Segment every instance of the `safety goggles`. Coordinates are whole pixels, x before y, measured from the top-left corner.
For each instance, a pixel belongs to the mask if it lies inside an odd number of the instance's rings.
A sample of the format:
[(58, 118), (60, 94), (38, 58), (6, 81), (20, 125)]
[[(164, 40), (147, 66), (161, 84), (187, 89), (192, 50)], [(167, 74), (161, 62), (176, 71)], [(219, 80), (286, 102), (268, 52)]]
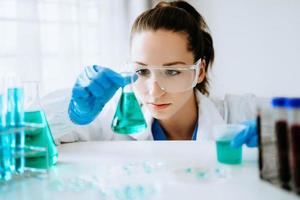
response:
[(136, 75), (135, 77), (137, 78), (133, 85), (135, 89), (141, 92), (146, 92), (153, 87), (153, 84), (156, 83), (163, 90), (169, 93), (177, 93), (186, 91), (196, 86), (201, 67), (200, 63), (202, 62), (200, 58), (194, 65), (177, 64), (171, 67), (165, 66), (167, 67), (159, 66), (145, 66), (135, 63), (128, 63), (130, 68)]

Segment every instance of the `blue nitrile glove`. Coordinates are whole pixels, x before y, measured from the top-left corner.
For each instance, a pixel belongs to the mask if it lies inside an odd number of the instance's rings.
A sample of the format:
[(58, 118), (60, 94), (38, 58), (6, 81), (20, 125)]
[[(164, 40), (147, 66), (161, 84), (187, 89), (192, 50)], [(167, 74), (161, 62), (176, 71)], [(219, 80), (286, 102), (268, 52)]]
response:
[(71, 102), (70, 100), (68, 112), (71, 121), (75, 123), (80, 125), (84, 125), (89, 123), (93, 121), (100, 112), (105, 105), (113, 96), (117, 90), (121, 87), (123, 87), (131, 82), (131, 76), (124, 77), (108, 68), (103, 67), (95, 65), (86, 67), (82, 73), (78, 77), (72, 91)]
[(258, 145), (258, 138), (256, 122), (255, 120), (250, 120), (242, 122), (243, 125), (246, 125), (246, 129), (245, 129), (238, 134), (231, 142), (231, 146), (236, 147), (240, 147), (244, 144), (245, 144), (249, 147), (257, 147)]

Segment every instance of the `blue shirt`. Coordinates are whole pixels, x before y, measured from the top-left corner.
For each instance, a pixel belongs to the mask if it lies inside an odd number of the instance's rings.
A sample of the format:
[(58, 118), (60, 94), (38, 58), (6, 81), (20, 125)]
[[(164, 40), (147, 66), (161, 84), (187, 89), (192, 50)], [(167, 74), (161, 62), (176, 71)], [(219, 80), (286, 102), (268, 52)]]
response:
[[(154, 119), (153, 123), (151, 129), (152, 127), (152, 133), (154, 140), (168, 140), (168, 139), (164, 131), (160, 125), (158, 120), (156, 119)], [(197, 121), (192, 137), (192, 140), (196, 140), (197, 137), (198, 123)]]

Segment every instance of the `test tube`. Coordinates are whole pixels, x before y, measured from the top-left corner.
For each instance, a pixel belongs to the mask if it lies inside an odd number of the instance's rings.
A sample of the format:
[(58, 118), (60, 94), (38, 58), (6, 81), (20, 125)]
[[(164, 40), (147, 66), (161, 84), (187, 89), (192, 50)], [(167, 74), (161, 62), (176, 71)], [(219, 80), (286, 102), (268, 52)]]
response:
[(259, 146), (258, 153), (258, 157), (259, 161), (258, 159), (259, 174), (260, 178), (263, 178), (263, 152), (262, 143), (263, 145), (262, 141), (261, 128), (261, 112), (262, 112), (260, 108), (259, 107), (257, 111), (256, 122), (257, 126), (258, 140), (258, 148)]
[(19, 174), (24, 172), (25, 161), (24, 154), (25, 139), (25, 135), (24, 131), (18, 131), (16, 132), (12, 129), (24, 126), (24, 90), (21, 85), (19, 78), (15, 75), (11, 75), (7, 77), (7, 109), (6, 118), (7, 126), (13, 130), (10, 135), (11, 139), (12, 157), (12, 166), (11, 164), (12, 171), (16, 170)]
[(11, 135), (6, 132), (7, 127), (6, 124), (6, 91), (3, 77), (0, 77), (0, 181), (6, 181), (11, 179), (12, 177), (11, 164), (11, 145), (10, 136)]
[(265, 99), (260, 101), (258, 105), (257, 116), (257, 127), (259, 147), (259, 172), (262, 179), (272, 183), (273, 184), (278, 185), (279, 183), (277, 151), (277, 141), (275, 131), (275, 126), (274, 111), (271, 105), (270, 99)]
[(278, 165), (278, 170), (279, 180), (282, 188), (289, 190), (290, 188), (290, 184), (289, 184), (291, 176), (290, 174), (289, 159), (288, 153), (289, 149), (288, 138), (289, 138), (288, 131), (287, 111), (286, 107), (286, 103), (287, 99), (283, 97), (276, 97), (272, 99), (272, 104), (274, 109), (275, 127), (275, 132), (277, 140)]
[(290, 148), (289, 147), (290, 168), (292, 176), (292, 186), (294, 191), (298, 194), (300, 194), (300, 98), (292, 98), (287, 101), (288, 113), (289, 130), (290, 136), (289, 140)]

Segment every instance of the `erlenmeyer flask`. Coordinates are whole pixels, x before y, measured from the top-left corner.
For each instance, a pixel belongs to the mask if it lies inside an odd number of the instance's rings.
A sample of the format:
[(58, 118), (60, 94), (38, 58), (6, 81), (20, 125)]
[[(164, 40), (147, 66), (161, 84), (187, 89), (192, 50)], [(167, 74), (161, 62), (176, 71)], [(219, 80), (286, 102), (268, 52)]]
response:
[(50, 128), (47, 121), (46, 116), (42, 108), (39, 96), (39, 82), (24, 82), (24, 87), (26, 95), (25, 102), (25, 123), (35, 123), (42, 124), (42, 128), (37, 128), (33, 130), (27, 130), (26, 133), (25, 143), (28, 146), (42, 147), (48, 150), (45, 152), (41, 152), (38, 154), (31, 155), (26, 157), (26, 167), (33, 168), (43, 169), (47, 169), (51, 167), (56, 164), (58, 157), (58, 152), (55, 145)]
[(146, 122), (139, 104), (133, 91), (132, 88), (131, 83), (123, 88), (122, 89), (122, 93), (118, 103), (117, 109), (114, 116), (111, 126), (112, 130), (117, 133), (122, 134), (132, 134), (137, 133), (145, 129), (147, 126)]

